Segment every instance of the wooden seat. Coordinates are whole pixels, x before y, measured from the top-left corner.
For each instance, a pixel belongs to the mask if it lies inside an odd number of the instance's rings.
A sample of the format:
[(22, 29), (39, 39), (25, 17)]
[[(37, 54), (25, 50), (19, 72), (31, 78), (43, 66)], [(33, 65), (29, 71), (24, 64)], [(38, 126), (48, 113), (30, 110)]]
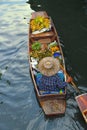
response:
[(47, 37), (51, 37), (55, 34), (51, 31), (47, 32), (45, 32), (38, 34), (31, 34), (30, 37), (32, 38), (36, 38)]
[(51, 39), (50, 38), (46, 38), (44, 39), (40, 39), (37, 41), (43, 44), (48, 43), (46, 44), (51, 43)]

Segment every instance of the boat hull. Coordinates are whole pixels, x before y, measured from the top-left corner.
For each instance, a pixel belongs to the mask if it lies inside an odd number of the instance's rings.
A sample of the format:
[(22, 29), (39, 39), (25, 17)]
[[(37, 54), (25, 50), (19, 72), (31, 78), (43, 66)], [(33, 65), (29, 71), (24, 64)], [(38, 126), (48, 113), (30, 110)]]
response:
[[(50, 31), (46, 31), (39, 34), (32, 34), (30, 28), (29, 29), (29, 59), (30, 71), (31, 75), (34, 85), (34, 87), (36, 94), (38, 100), (40, 105), (42, 108), (46, 116), (54, 116), (58, 115), (65, 114), (66, 106), (66, 89), (65, 87), (65, 92), (63, 93), (56, 93), (46, 94), (48, 93), (41, 94), (41, 93), (38, 89), (37, 82), (36, 84), (35, 70), (32, 66), (31, 62), (31, 58), (30, 53), (32, 51), (31, 46), (32, 43), (37, 40), (42, 43), (45, 48), (45, 44), (49, 44), (51, 42), (55, 40), (59, 43), (58, 44), (60, 51), (62, 59), (62, 60), (61, 64), (65, 72), (65, 65), (62, 49), (60, 45), (60, 43), (59, 38), (54, 25), (52, 20), (51, 18), (51, 23), (52, 27)], [(35, 19), (38, 16), (48, 17), (47, 13), (44, 11), (38, 11), (40, 12), (36, 12), (32, 13), (32, 15), (31, 19)], [(65, 74), (64, 77), (65, 82), (67, 78)]]
[(76, 100), (80, 110), (86, 123), (87, 123), (87, 93), (83, 93), (85, 94), (82, 94), (78, 96), (76, 96)]

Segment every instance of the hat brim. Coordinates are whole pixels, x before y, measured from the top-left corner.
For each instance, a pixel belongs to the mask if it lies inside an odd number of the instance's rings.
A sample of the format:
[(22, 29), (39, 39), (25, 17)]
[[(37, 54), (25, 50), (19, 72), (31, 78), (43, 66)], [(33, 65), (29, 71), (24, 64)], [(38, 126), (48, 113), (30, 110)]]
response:
[[(38, 66), (39, 71), (44, 75), (49, 76), (55, 75), (59, 70), (60, 68), (60, 63), (58, 59), (53, 57), (47, 57), (43, 58), (39, 63)], [(53, 65), (52, 68), (48, 69), (44, 67), (44, 65), (46, 62), (47, 61), (51, 62), (49, 61), (51, 61)]]

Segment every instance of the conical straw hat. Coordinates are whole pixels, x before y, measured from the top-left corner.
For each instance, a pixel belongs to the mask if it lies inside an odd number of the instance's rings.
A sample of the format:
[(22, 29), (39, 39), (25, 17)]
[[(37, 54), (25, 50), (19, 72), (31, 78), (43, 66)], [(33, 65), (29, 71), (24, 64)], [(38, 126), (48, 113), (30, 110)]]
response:
[(60, 64), (59, 60), (53, 57), (46, 57), (41, 60), (40, 61), (38, 65), (38, 68), (40, 72), (44, 75), (49, 76), (55, 75), (59, 70), (60, 68)]

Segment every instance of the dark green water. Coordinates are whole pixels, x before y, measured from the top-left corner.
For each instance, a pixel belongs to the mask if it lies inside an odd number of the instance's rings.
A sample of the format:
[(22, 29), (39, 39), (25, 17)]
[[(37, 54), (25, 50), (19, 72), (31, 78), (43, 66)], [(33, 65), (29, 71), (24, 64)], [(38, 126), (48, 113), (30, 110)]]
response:
[(28, 29), (30, 16), (32, 11), (37, 10), (35, 11), (42, 10), (46, 10), (48, 14), (52, 17), (57, 30), (61, 41), (66, 63), (66, 68), (68, 72), (73, 78), (76, 84), (79, 88), (82, 93), (87, 92), (87, 68), (86, 70), (87, 64), (87, 50), (86, 52), (87, 46), (87, 0), (54, 0), (56, 1), (50, 0), (30, 0), (30, 5), (24, 0), (0, 0), (0, 130), (61, 130), (87, 130), (87, 126), (83, 118), (76, 102), (75, 97), (77, 94), (73, 88), (69, 85), (67, 89), (67, 100), (66, 111), (65, 115), (61, 117), (51, 118), (45, 118), (44, 114), (38, 103), (34, 90), (34, 87), (30, 75), (29, 71), (28, 54)]
[[(35, 0), (35, 2), (31, 2), (33, 0), (30, 0), (31, 5), (31, 7), (37, 11), (38, 10), (46, 10), (53, 19), (57, 30), (60, 37), (64, 44), (65, 49), (64, 50), (66, 53), (66, 57), (67, 57), (70, 64), (72, 66), (76, 73), (80, 73), (83, 78), (82, 84), (86, 83), (87, 85), (87, 68), (86, 70), (87, 64), (87, 59), (86, 61), (87, 53), (87, 34), (87, 1), (85, 0), (58, 0), (54, 1), (46, 0), (48, 1), (40, 0)], [(39, 5), (40, 3), (41, 7), (42, 8), (38, 8), (34, 6), (36, 5)]]

